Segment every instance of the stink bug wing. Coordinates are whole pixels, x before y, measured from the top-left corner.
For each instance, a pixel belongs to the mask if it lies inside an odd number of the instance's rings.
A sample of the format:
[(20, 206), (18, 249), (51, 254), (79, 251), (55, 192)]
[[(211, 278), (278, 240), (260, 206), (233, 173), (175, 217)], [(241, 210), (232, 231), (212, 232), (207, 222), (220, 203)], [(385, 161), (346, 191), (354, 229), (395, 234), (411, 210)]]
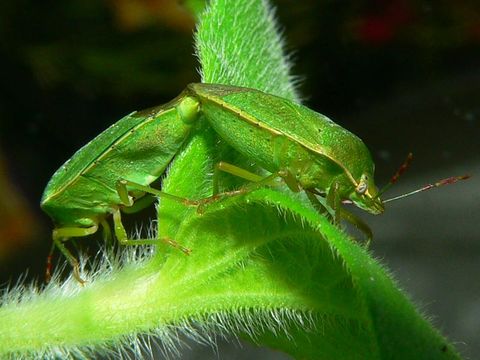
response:
[(83, 172), (110, 149), (112, 145), (142, 123), (149, 117), (158, 116), (172, 107), (171, 103), (167, 104), (139, 112), (136, 111), (126, 116), (105, 130), (75, 153), (72, 157), (57, 170), (49, 181), (42, 197), (41, 203), (43, 203), (47, 198), (53, 194), (61, 191), (79, 176)]
[(105, 184), (115, 185), (119, 179), (128, 180), (145, 186), (150, 184), (163, 174), (166, 168), (188, 137), (191, 126), (180, 120), (176, 108), (162, 109), (153, 115), (147, 115), (142, 122), (130, 130), (125, 136), (120, 138), (95, 161), (95, 165), (85, 172), (88, 177)]
[(109, 148), (118, 138), (143, 121), (141, 117), (135, 116), (137, 112), (133, 112), (112, 125), (88, 143), (81, 148), (65, 163), (54, 173), (47, 186), (44, 193), (44, 198), (51, 191), (58, 190), (57, 187), (61, 187), (67, 184), (91, 164), (101, 153)]
[(195, 93), (217, 103), (242, 111), (245, 115), (256, 119), (277, 132), (286, 134), (295, 138), (299, 143), (306, 144), (310, 147), (314, 147), (318, 140), (319, 128), (327, 125), (336, 126), (330, 119), (307, 108), (297, 104), (289, 100), (272, 95), (253, 89), (222, 85), (206, 84), (192, 84)]
[(327, 117), (292, 101), (252, 89), (221, 85), (203, 84), (193, 84), (193, 89), (198, 95), (223, 107), (235, 109), (247, 117), (250, 117), (275, 133), (283, 134), (305, 148), (321, 156), (325, 156), (355, 177), (360, 177), (364, 170), (373, 174), (373, 165), (369, 151), (361, 140), (355, 135), (335, 123)]

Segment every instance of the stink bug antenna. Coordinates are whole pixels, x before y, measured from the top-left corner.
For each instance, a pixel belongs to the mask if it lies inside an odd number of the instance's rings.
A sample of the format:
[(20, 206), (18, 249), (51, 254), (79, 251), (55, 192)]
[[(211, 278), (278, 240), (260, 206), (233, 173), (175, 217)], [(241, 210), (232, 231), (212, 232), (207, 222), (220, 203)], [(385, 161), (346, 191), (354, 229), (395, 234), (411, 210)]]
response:
[(378, 196), (380, 196), (388, 190), (391, 186), (397, 182), (400, 177), (409, 167), (413, 159), (413, 154), (410, 152), (407, 156), (405, 160), (394, 175), (393, 175), (388, 183), (379, 191)]
[(415, 194), (421, 192), (425, 191), (445, 185), (448, 185), (453, 184), (461, 180), (465, 180), (471, 177), (469, 176), (471, 175), (462, 175), (464, 176), (459, 176), (451, 177), (444, 179), (432, 184), (428, 184), (416, 190), (397, 196), (383, 201), (383, 203), (385, 203), (401, 199)]
[[(428, 184), (418, 189), (389, 199), (383, 200), (383, 203), (385, 203), (397, 200), (425, 191), (445, 185), (453, 184), (461, 180), (465, 180), (471, 177), (468, 175), (461, 176), (456, 176), (443, 179), (432, 184)], [(388, 190), (391, 186), (397, 182), (400, 177), (409, 167), (413, 159), (413, 155), (410, 151), (405, 160), (394, 175), (391, 178), (389, 182), (379, 191), (378, 195), (379, 197)]]

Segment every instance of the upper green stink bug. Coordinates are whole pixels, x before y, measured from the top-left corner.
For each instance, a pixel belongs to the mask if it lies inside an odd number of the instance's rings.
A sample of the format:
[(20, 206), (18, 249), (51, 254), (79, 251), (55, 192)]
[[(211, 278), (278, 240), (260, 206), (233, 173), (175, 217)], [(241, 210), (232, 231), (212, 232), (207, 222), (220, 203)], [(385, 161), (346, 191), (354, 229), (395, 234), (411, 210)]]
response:
[[(160, 239), (129, 240), (121, 222), (120, 211), (126, 209), (131, 212), (142, 207), (141, 197), (146, 194), (165, 197), (191, 205), (205, 203), (222, 196), (196, 201), (181, 198), (153, 189), (148, 185), (158, 179), (189, 137), (196, 122), (205, 119), (221, 138), (235, 149), (272, 174), (265, 179), (229, 164), (221, 163), (219, 169), (255, 182), (253, 187), (268, 183), (281, 176), (290, 189), (296, 191), (305, 190), (311, 201), (319, 205), (316, 194), (326, 198), (326, 207), (333, 211), (336, 219), (343, 218), (352, 222), (371, 236), (370, 229), (362, 222), (341, 208), (341, 202), (349, 202), (373, 214), (380, 214), (385, 209), (374, 181), (374, 164), (367, 148), (359, 138), (326, 117), (294, 102), (253, 89), (211, 84), (190, 84), (182, 94), (167, 104), (148, 110), (132, 113), (110, 127), (81, 149), (53, 175), (43, 194), (40, 207), (54, 220), (53, 241), (72, 264), (75, 277), (81, 282), (77, 261), (62, 243), (69, 238), (85, 236), (97, 232), (99, 224), (109, 230), (105, 219), (113, 213), (115, 235), (122, 244), (156, 244)], [(172, 244), (188, 251), (170, 240), (166, 240)]]

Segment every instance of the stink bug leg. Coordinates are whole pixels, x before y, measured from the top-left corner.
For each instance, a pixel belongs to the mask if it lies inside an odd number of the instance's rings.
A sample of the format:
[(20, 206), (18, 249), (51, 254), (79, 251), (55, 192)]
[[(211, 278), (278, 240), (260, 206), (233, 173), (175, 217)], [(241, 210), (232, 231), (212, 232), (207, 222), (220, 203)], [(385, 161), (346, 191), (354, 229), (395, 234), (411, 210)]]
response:
[[(98, 230), (98, 225), (95, 225), (89, 228), (67, 227), (53, 230), (53, 240), (54, 244), (58, 247), (61, 252), (67, 259), (71, 265), (73, 269), (73, 274), (75, 278), (79, 283), (84, 284), (85, 280), (82, 279), (80, 275), (80, 269), (78, 260), (74, 257), (72, 253), (65, 247), (64, 242), (73, 237), (81, 237), (93, 234)], [(49, 281), (51, 276), (51, 260), (54, 247), (53, 246), (47, 259), (46, 280)]]
[[(265, 177), (263, 177), (244, 169), (222, 161), (215, 166), (214, 179), (214, 194), (211, 196), (198, 201), (199, 206), (198, 210), (201, 214), (203, 211), (203, 207), (208, 204), (225, 198), (245, 194), (264, 186), (272, 185), (277, 178), (282, 178), (287, 175), (285, 171), (280, 170)], [(218, 191), (218, 182), (216, 179), (218, 175), (218, 171), (222, 171), (249, 181), (250, 182), (239, 189), (220, 193)]]
[[(334, 183), (330, 188), (327, 194), (326, 199), (326, 209), (330, 208), (333, 213), (333, 219), (334, 224), (339, 224), (342, 219), (350, 223), (354, 226), (366, 236), (366, 246), (368, 247), (370, 243), (373, 238), (373, 234), (369, 226), (361, 219), (350, 212), (341, 207), (342, 202), (339, 193), (340, 191), (338, 183)], [(318, 193), (314, 193), (320, 196), (322, 195)], [(311, 197), (308, 198), (312, 201)]]
[[(46, 271), (45, 278), (47, 283), (50, 281), (52, 272), (52, 260), (53, 252), (56, 246), (67, 259), (73, 269), (74, 278), (83, 285), (86, 281), (81, 278), (80, 271), (79, 262), (63, 243), (74, 237), (84, 237), (95, 233), (98, 229), (98, 224), (87, 228), (75, 227), (67, 227), (57, 228), (53, 230), (53, 244), (47, 259)], [(124, 206), (121, 210), (127, 213), (134, 213), (144, 208), (153, 202), (155, 198), (151, 196), (147, 197), (143, 197), (138, 201), (134, 202), (128, 193), (127, 186), (151, 195), (167, 198), (181, 203), (185, 205), (194, 206), (198, 205), (198, 202), (162, 192), (158, 190), (132, 182), (124, 180), (119, 180), (116, 185), (118, 194)], [(121, 220), (120, 208), (113, 211), (114, 231), (117, 240), (123, 245), (156, 245), (163, 242), (175, 248), (180, 250), (188, 256), (191, 251), (187, 248), (182, 246), (173, 240), (168, 238), (152, 239), (129, 239)], [(103, 219), (100, 223), (103, 227), (103, 236), (105, 240), (111, 239), (112, 235), (107, 221)]]
[[(127, 180), (119, 180), (116, 185), (117, 190), (120, 198), (128, 212), (134, 212), (139, 210), (147, 204), (151, 203), (154, 199), (148, 199), (145, 203), (139, 202), (134, 202), (129, 195), (127, 186), (135, 190), (141, 191), (150, 195), (161, 197), (175, 201), (187, 206), (198, 206), (198, 201), (191, 200), (166, 193), (148, 186), (141, 185)], [(156, 245), (160, 241), (180, 250), (187, 255), (190, 255), (191, 250), (182, 246), (173, 240), (168, 238), (152, 239), (137, 239), (133, 240), (129, 239), (121, 220), (121, 211), (118, 209), (113, 212), (114, 230), (117, 240), (123, 245)], [(132, 210), (133, 207), (137, 207), (138, 204), (139, 209)]]
[(331, 207), (334, 213), (334, 217), (333, 220), (335, 224), (338, 224), (340, 220), (340, 198), (338, 194), (339, 194), (339, 185), (336, 181), (330, 188), (328, 192), (326, 200), (327, 200), (327, 205)]
[[(281, 170), (263, 178), (258, 175), (236, 166), (225, 162), (219, 162), (216, 167), (217, 170), (226, 172), (239, 177), (243, 178), (252, 182), (241, 189), (234, 191), (217, 194), (200, 201), (202, 206), (206, 204), (223, 198), (229, 196), (234, 196), (244, 194), (266, 185), (271, 185), (276, 178), (282, 178), (286, 184), (292, 191), (297, 192), (302, 190), (298, 182), (292, 174), (287, 170)], [(322, 203), (315, 195), (324, 197), (324, 195), (312, 189), (306, 189), (306, 194), (313, 206), (320, 214), (325, 215), (331, 218), (336, 225), (342, 220), (346, 220), (366, 235), (367, 247), (373, 237), (373, 234), (369, 226), (359, 218), (341, 207), (341, 199), (339, 195), (339, 183), (334, 183), (330, 188), (326, 198), (326, 204)]]
[(184, 254), (189, 255), (191, 252), (191, 250), (187, 248), (182, 246), (173, 240), (168, 238), (150, 239), (137, 239), (133, 240), (129, 239), (121, 221), (121, 215), (120, 210), (116, 210), (113, 215), (114, 225), (114, 231), (117, 239), (121, 245), (158, 245), (159, 241), (163, 242), (183, 252)]
[(133, 205), (133, 201), (128, 194), (127, 185), (133, 189), (141, 191), (145, 193), (150, 194), (155, 196), (172, 200), (183, 204), (187, 206), (198, 206), (198, 201), (188, 199), (170, 194), (161, 191), (153, 188), (149, 186), (145, 186), (131, 181), (125, 180), (119, 180), (116, 185), (117, 191), (124, 206), (130, 207)]
[(365, 234), (366, 238), (366, 247), (368, 247), (370, 243), (373, 238), (373, 234), (371, 229), (365, 222), (355, 215), (348, 211), (342, 208), (339, 208), (340, 216), (342, 219), (347, 221), (353, 225), (359, 230)]

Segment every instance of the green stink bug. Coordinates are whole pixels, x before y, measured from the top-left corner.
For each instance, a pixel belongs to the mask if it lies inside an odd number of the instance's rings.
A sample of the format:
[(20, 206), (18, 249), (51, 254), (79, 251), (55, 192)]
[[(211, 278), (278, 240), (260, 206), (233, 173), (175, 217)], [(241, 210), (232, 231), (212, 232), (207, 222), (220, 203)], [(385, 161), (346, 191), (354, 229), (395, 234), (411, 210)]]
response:
[[(294, 102), (253, 89), (213, 84), (190, 84), (183, 93), (169, 103), (148, 110), (132, 113), (107, 129), (82, 148), (53, 175), (44, 192), (40, 206), (54, 220), (53, 241), (74, 267), (74, 275), (81, 283), (77, 260), (62, 243), (69, 238), (86, 236), (96, 232), (100, 224), (109, 229), (106, 218), (113, 214), (114, 228), (117, 239), (123, 244), (156, 244), (160, 239), (129, 240), (121, 221), (121, 211), (133, 212), (145, 205), (142, 197), (146, 194), (169, 198), (190, 205), (204, 204), (228, 194), (218, 194), (204, 200), (196, 201), (181, 198), (153, 189), (149, 185), (161, 176), (174, 157), (188, 140), (196, 122), (205, 120), (225, 142), (272, 174), (264, 178), (229, 164), (221, 163), (219, 169), (255, 182), (250, 188), (267, 184), (280, 176), (292, 191), (305, 190), (311, 202), (333, 211), (336, 220), (347, 219), (372, 237), (368, 226), (341, 208), (341, 202), (349, 202), (373, 214), (382, 214), (384, 207), (374, 180), (374, 164), (367, 148), (359, 138), (326, 117)], [(188, 250), (168, 239), (163, 240), (188, 253)], [(326, 197), (326, 205), (320, 205), (315, 195)], [(232, 193), (241, 193), (248, 190), (243, 189)]]
[[(108, 215), (113, 214), (117, 239), (124, 244), (130, 244), (120, 220), (120, 208), (127, 207), (133, 211), (142, 206), (141, 201), (135, 202), (142, 194), (133, 192), (124, 199), (119, 196), (124, 193), (116, 189), (120, 179), (126, 179), (144, 185), (148, 185), (160, 176), (188, 137), (196, 111), (190, 113), (183, 108), (190, 104), (182, 96), (164, 105), (151, 109), (130, 114), (111, 126), (82, 148), (53, 175), (44, 192), (41, 202), (41, 207), (53, 219), (55, 226), (52, 236), (54, 243), (68, 259), (74, 269), (74, 276), (81, 282), (77, 261), (64, 245), (64, 241), (72, 237), (80, 237), (95, 233), (101, 223), (106, 231), (110, 229), (105, 219)], [(157, 244), (157, 240), (144, 240), (134, 244)], [(47, 264), (47, 279), (49, 274), (49, 264)]]

